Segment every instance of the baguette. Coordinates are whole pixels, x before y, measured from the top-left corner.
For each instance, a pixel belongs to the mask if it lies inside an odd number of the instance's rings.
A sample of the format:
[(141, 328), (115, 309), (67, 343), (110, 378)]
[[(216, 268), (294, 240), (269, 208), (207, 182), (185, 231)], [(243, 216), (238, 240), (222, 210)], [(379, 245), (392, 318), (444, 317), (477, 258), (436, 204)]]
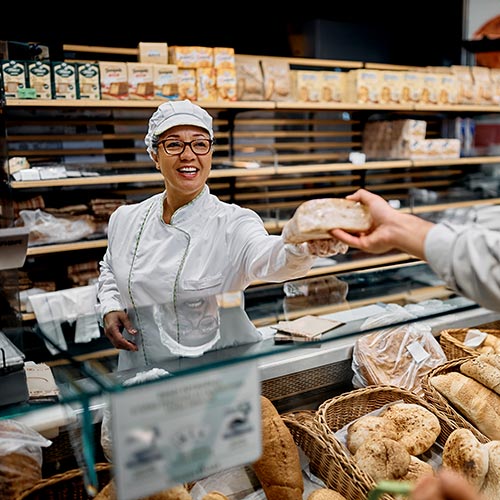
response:
[(500, 396), (480, 383), (458, 371), (450, 372), (430, 377), (429, 382), (442, 396), (446, 398), (453, 407), (473, 425), (486, 436), (492, 440), (496, 440), (500, 439)]
[(372, 218), (367, 208), (361, 203), (346, 199), (340, 198), (324, 198), (322, 199), (313, 199), (302, 203), (297, 209), (294, 214), (285, 227), (283, 236), (286, 243), (291, 243), (295, 244), (317, 239), (331, 239), (332, 237), (329, 231), (333, 229), (338, 228), (353, 232), (361, 232), (366, 231), (372, 226)]
[(270, 400), (261, 395), (262, 443), (262, 453), (260, 458), (252, 464), (253, 469), (263, 488), (267, 500), (302, 500), (304, 489), (302, 471), (298, 449), (288, 428)]

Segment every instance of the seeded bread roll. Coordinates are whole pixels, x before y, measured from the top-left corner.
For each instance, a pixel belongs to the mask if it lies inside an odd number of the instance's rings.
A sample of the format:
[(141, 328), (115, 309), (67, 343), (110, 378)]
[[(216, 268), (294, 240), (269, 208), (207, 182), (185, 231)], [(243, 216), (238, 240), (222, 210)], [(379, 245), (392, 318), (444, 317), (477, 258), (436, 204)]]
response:
[(369, 474), (375, 481), (399, 479), (407, 474), (411, 459), (410, 455), (403, 445), (394, 440), (385, 438), (372, 438), (365, 441), (358, 449), (354, 456), (355, 460), (362, 470)]
[(385, 419), (392, 421), (396, 428), (398, 435), (397, 441), (403, 445), (410, 454), (416, 456), (420, 455), (429, 449), (435, 442), (441, 431), (441, 426), (438, 417), (429, 410), (420, 405), (411, 403), (396, 403), (388, 407), (381, 415)]
[(263, 488), (267, 500), (302, 500), (304, 487), (301, 464), (298, 449), (288, 428), (270, 400), (261, 395), (262, 443), (262, 453), (260, 458), (252, 464), (253, 469)]
[(461, 474), (477, 489), (481, 488), (487, 474), (489, 461), (488, 450), (477, 439), (469, 429), (463, 428), (458, 428), (453, 431), (447, 439), (443, 449), (442, 458), (442, 465)]
[(354, 454), (363, 442), (373, 437), (390, 438), (388, 439), (398, 440), (398, 434), (395, 424), (391, 421), (375, 415), (366, 415), (356, 420), (348, 426), (347, 431), (346, 444), (350, 452)]
[(482, 354), (466, 361), (460, 365), (460, 371), (464, 374), (474, 379), (495, 392), (500, 395), (500, 355), (494, 354)]
[(336, 228), (340, 228), (347, 231), (360, 232), (366, 231), (371, 227), (372, 221), (371, 215), (365, 206), (358, 202), (340, 198), (326, 198), (322, 199), (315, 199), (304, 202), (298, 207), (293, 216), (285, 226), (283, 236), (285, 242), (295, 244), (317, 239), (330, 239), (332, 237), (329, 231)]
[(202, 497), (202, 500), (229, 500), (227, 496), (220, 492), (216, 491), (211, 491)]

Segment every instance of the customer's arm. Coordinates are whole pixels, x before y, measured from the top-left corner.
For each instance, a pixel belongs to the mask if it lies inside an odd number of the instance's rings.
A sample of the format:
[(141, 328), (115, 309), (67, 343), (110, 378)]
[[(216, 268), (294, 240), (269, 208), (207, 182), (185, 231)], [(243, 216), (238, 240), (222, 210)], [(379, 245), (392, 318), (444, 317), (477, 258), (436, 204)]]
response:
[(410, 500), (483, 500), (482, 496), (474, 490), (472, 486), (461, 476), (457, 473), (450, 470), (442, 469), (435, 475), (429, 475), (422, 478), (418, 481), (410, 497)]

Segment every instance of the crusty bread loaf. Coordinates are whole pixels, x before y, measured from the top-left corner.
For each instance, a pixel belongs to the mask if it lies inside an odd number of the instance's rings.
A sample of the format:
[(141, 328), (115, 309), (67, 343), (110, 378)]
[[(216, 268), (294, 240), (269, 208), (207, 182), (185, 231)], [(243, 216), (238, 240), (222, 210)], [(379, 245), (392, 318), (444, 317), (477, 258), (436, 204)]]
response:
[(464, 374), (457, 371), (450, 371), (450, 372), (433, 376), (429, 378), (429, 383), (460, 413), (473, 425), (486, 436), (490, 439), (495, 440), (500, 439), (500, 396), (480, 383)]
[(347, 429), (346, 444), (350, 452), (354, 454), (364, 441), (373, 437), (378, 437), (389, 438), (394, 440), (398, 440), (398, 433), (395, 424), (390, 420), (374, 415), (364, 415), (350, 424)]
[(407, 474), (411, 459), (410, 455), (403, 445), (397, 441), (386, 438), (370, 438), (363, 443), (358, 449), (354, 455), (355, 460), (362, 470), (371, 476), (375, 481), (399, 479)]
[[(187, 489), (184, 485), (178, 485), (155, 494), (145, 497), (139, 500), (192, 500), (192, 497)], [(114, 480), (113, 479), (102, 489), (100, 490), (94, 498), (94, 500), (117, 500), (117, 494)]]
[(253, 469), (263, 488), (267, 500), (302, 500), (304, 485), (298, 449), (288, 428), (270, 400), (261, 395), (262, 443), (262, 453), (259, 459), (253, 463)]
[(484, 498), (484, 500), (498, 500), (500, 497), (500, 441), (494, 440), (482, 445), (488, 452), (488, 469), (482, 486), (480, 491)]
[(403, 445), (410, 454), (416, 456), (420, 455), (429, 449), (435, 442), (441, 432), (441, 426), (438, 417), (428, 409), (418, 404), (410, 403), (396, 403), (391, 405), (381, 414), (382, 418), (392, 421), (396, 428), (398, 435), (397, 441)]
[(228, 500), (228, 497), (222, 493), (217, 491), (211, 491), (202, 497), (202, 500)]
[(464, 374), (474, 379), (498, 394), (500, 394), (500, 369), (495, 365), (498, 357), (500, 360), (500, 355), (494, 354), (482, 354), (466, 361), (460, 365), (460, 371)]
[(346, 498), (341, 494), (331, 489), (325, 488), (318, 488), (310, 493), (306, 500), (346, 500)]
[(372, 221), (370, 213), (363, 204), (351, 200), (340, 198), (324, 198), (305, 201), (298, 207), (293, 216), (285, 227), (284, 236), (285, 241), (289, 243), (300, 243), (311, 240), (318, 239), (328, 239), (332, 237), (329, 231), (333, 229), (338, 228), (353, 232), (361, 232), (366, 231), (371, 227)]
[(469, 429), (463, 428), (457, 428), (448, 437), (443, 448), (442, 459), (442, 466), (453, 470), (464, 476), (476, 489), (481, 488), (486, 476), (488, 469), (488, 452)]

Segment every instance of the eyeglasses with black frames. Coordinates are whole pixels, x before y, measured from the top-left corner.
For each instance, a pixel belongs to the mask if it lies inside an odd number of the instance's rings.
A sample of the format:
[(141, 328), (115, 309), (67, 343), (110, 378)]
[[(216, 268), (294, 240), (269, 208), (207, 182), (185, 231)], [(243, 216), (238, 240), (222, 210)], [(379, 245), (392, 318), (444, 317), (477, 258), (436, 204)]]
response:
[(185, 141), (167, 139), (158, 143), (162, 145), (162, 146), (166, 154), (171, 156), (180, 155), (185, 151), (186, 146), (190, 145), (189, 146), (193, 152), (197, 155), (204, 155), (208, 154), (211, 148), (214, 143), (214, 140), (208, 139), (198, 139), (188, 142), (183, 142)]

